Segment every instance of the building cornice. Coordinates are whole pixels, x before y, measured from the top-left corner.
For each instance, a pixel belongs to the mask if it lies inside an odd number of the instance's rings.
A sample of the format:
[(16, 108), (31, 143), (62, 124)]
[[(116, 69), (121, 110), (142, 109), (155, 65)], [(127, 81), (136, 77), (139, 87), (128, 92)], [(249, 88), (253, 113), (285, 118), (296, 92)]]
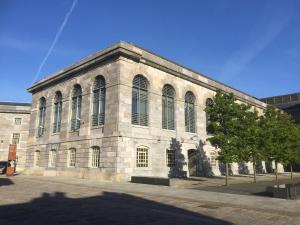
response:
[(124, 42), (119, 42), (80, 61), (58, 72), (35, 83), (27, 89), (29, 92), (34, 93), (42, 89), (47, 86), (72, 77), (78, 75), (83, 71), (89, 68), (99, 64), (113, 61), (122, 56), (143, 64), (153, 67), (176, 76), (212, 90), (220, 89), (228, 93), (232, 92), (236, 97), (237, 99), (260, 108), (265, 108), (266, 104), (252, 96), (215, 80), (181, 65), (135, 45)]

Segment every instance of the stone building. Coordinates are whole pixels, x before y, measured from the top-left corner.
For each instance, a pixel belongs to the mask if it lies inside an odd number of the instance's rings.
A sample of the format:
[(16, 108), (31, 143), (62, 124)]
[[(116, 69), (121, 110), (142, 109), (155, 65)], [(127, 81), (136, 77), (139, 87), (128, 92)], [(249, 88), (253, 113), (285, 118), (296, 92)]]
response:
[[(28, 173), (48, 175), (56, 175), (98, 179), (121, 180), (128, 180), (132, 175), (157, 176), (167, 177), (173, 173), (178, 173), (190, 175), (219, 175), (223, 168), (216, 160), (218, 150), (209, 145), (206, 140), (208, 136), (206, 129), (207, 117), (204, 111), (206, 104), (209, 104), (217, 89), (233, 92), (239, 101), (253, 105), (257, 110), (261, 111), (265, 108), (266, 104), (248, 95), (146, 50), (131, 44), (120, 42), (88, 57), (56, 73), (33, 84), (28, 90), (32, 95), (32, 104), (28, 143), (27, 160)], [(232, 174), (239, 173), (239, 167), (235, 164), (232, 168)], [(179, 157), (182, 162), (180, 168), (174, 168), (178, 163)]]
[(8, 152), (9, 144), (17, 144), (17, 171), (21, 171), (25, 168), (27, 140), (29, 131), (29, 124), (31, 108), (31, 104), (29, 103), (2, 102), (0, 102), (0, 161), (7, 161), (8, 157)]

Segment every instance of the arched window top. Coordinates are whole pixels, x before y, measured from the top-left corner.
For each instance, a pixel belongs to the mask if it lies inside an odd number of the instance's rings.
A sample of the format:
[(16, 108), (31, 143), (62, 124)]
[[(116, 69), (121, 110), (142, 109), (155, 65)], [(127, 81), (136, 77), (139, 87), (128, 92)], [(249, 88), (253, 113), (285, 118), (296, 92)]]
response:
[(142, 145), (141, 145), (136, 148), (138, 149), (149, 149), (149, 147)]
[(163, 96), (174, 98), (175, 94), (175, 90), (174, 89), (171, 85), (167, 84), (165, 86), (164, 84), (163, 91)]
[(136, 75), (133, 80), (133, 87), (140, 89), (148, 90), (148, 81), (144, 76), (140, 75)]
[(92, 146), (91, 149), (100, 149), (100, 147), (98, 146)]
[(105, 78), (102, 76), (100, 75), (96, 77), (94, 81), (93, 88), (93, 90), (98, 90), (105, 87)]
[(43, 97), (41, 97), (39, 101), (39, 104), (40, 108), (44, 108), (46, 105), (46, 99)]
[(55, 103), (61, 102), (62, 100), (62, 93), (59, 91), (58, 90), (55, 94)]
[(74, 85), (72, 96), (75, 97), (77, 97), (81, 95), (82, 94), (82, 90), (80, 85), (79, 84), (75, 84), (77, 85)]
[(185, 102), (192, 104), (196, 103), (195, 102), (195, 95), (190, 91), (188, 91), (185, 96)]
[(214, 102), (211, 98), (207, 98), (206, 101), (206, 106), (211, 106), (215, 103)]

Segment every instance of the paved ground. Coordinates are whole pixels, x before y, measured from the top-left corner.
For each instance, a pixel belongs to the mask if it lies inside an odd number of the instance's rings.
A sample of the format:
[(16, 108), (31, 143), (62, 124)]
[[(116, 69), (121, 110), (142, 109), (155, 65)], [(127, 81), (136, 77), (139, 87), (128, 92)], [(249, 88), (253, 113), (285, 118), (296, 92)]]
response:
[[(252, 176), (238, 176), (230, 177), (229, 182), (230, 185), (228, 187), (224, 186), (225, 181), (224, 178), (218, 177), (213, 178), (197, 177), (193, 177), (187, 180), (182, 180), (178, 182), (178, 186), (185, 188), (197, 189), (198, 190), (204, 190), (217, 192), (238, 194), (245, 195), (253, 195), (270, 197), (271, 193), (266, 192), (266, 186), (272, 186), (276, 185), (275, 176), (271, 174), (266, 175), (257, 175), (257, 183), (253, 183), (253, 179)], [(294, 173), (293, 181), (291, 181), (289, 173), (283, 173), (278, 176), (279, 178), (279, 184), (300, 183), (300, 173)]]
[(127, 183), (116, 183), (53, 177), (36, 177), (19, 175), (11, 178), (0, 176), (0, 224), (34, 224), (42, 225), (53, 224), (70, 224), (74, 225), (81, 224), (122, 225), (147, 225), (206, 224), (273, 224), (300, 224), (300, 200), (285, 200), (255, 196), (239, 195), (182, 188), (177, 188)]

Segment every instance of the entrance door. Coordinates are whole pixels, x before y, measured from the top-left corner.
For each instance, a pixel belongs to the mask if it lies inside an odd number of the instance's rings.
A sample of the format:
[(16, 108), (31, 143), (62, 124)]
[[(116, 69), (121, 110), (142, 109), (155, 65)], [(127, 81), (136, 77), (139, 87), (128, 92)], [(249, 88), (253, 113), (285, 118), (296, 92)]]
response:
[(198, 174), (198, 161), (196, 151), (195, 149), (191, 149), (189, 150), (188, 151), (188, 162), (189, 176), (197, 176)]

